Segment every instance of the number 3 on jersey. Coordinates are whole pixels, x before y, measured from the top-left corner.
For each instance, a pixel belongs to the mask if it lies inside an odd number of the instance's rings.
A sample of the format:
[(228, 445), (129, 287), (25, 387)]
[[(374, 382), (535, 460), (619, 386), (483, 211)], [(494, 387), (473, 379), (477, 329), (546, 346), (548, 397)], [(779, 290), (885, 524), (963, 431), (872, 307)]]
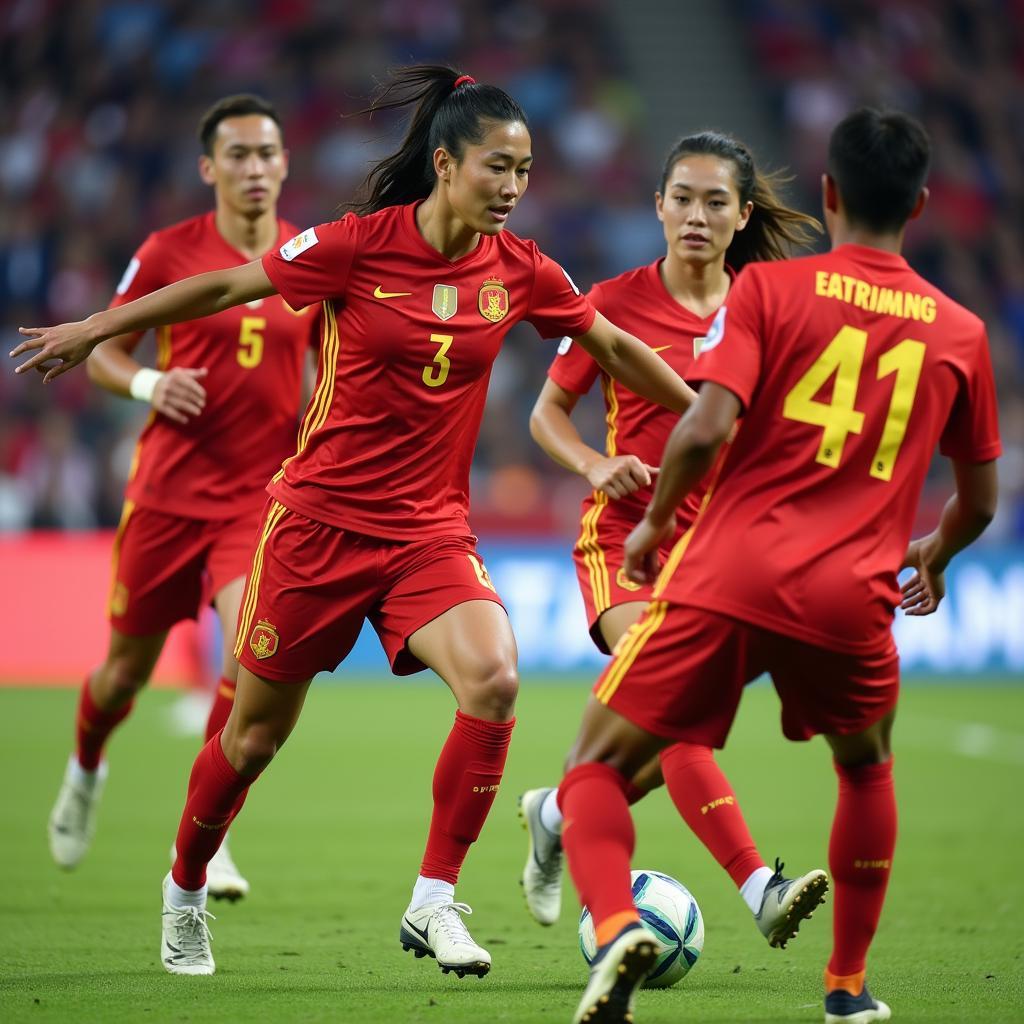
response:
[[(821, 427), (823, 432), (816, 459), (818, 463), (834, 468), (840, 464), (847, 436), (851, 433), (861, 434), (866, 416), (855, 408), (868, 335), (866, 331), (848, 325), (842, 327), (817, 359), (786, 395), (782, 415), (788, 419)], [(905, 435), (923, 364), (926, 346), (922, 342), (905, 339), (879, 357), (877, 380), (895, 374), (896, 378), (880, 442), (872, 460), (870, 475), (885, 482), (891, 480), (895, 463)], [(814, 397), (834, 373), (835, 377), (831, 402), (825, 403)]]
[(430, 341), (440, 346), (434, 358), (433, 363), (424, 367), (422, 373), (423, 383), (429, 387), (435, 388), (443, 385), (447, 379), (450, 367), (450, 360), (445, 356), (453, 341), (453, 336), (437, 334), (430, 334)]

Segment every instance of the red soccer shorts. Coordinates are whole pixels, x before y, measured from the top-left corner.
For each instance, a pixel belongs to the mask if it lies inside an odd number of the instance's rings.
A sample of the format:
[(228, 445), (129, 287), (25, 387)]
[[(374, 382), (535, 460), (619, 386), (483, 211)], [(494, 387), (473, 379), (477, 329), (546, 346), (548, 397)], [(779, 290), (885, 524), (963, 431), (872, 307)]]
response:
[(166, 631), (177, 622), (187, 618), (196, 618), (201, 607), (231, 581), (246, 576), (260, 520), (260, 508), (254, 508), (236, 518), (224, 520), (201, 520), (170, 515), (125, 501), (114, 544), (112, 582), (108, 608), (109, 619), (113, 628), (126, 635), (143, 636)]
[[(581, 532), (573, 552), (580, 589), (584, 601), (591, 638), (602, 653), (610, 653), (599, 626), (600, 616), (610, 608), (629, 602), (649, 602), (655, 586), (638, 584), (627, 578), (623, 569), (625, 541), (636, 523), (616, 512), (613, 498), (588, 504), (581, 523)], [(659, 549), (661, 565), (665, 564), (675, 544), (684, 532), (681, 526), (669, 541)]]
[(235, 652), (240, 664), (258, 676), (280, 682), (303, 682), (321, 671), (331, 671), (348, 655), (366, 618), (376, 631), (396, 675), (412, 674), (426, 667), (405, 648), (408, 638), (423, 626), (458, 604), (474, 600), (501, 602), (469, 536), (433, 538), (414, 542), (401, 542), (354, 533), (312, 520), (271, 499), (268, 505), (241, 609)]
[(866, 656), (837, 653), (703, 609), (653, 600), (641, 620), (623, 636), (609, 665), (593, 689), (598, 700), (654, 735), (717, 748), (724, 746), (745, 686), (767, 671), (782, 702), (782, 728), (787, 739), (806, 740), (817, 734), (851, 734), (864, 730), (896, 707), (899, 687), (899, 662), (894, 643), (883, 653)]

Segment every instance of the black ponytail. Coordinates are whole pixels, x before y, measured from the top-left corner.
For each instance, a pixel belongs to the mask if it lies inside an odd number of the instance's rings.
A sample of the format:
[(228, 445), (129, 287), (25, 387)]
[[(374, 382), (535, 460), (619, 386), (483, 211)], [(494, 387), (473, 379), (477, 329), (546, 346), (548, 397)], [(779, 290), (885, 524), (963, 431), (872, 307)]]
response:
[(374, 165), (362, 185), (363, 197), (343, 207), (363, 215), (391, 206), (406, 204), (429, 196), (434, 187), (433, 154), (438, 147), (444, 147), (457, 162), (461, 161), (467, 144), (478, 144), (484, 140), (489, 123), (528, 122), (520, 105), (498, 87), (480, 84), (448, 65), (413, 65), (394, 70), (368, 107), (357, 113), (371, 115), (380, 111), (414, 106), (406, 135), (398, 151)]
[(750, 262), (785, 258), (796, 247), (810, 247), (815, 235), (823, 232), (822, 224), (815, 218), (786, 206), (778, 196), (778, 189), (793, 179), (782, 172), (765, 172), (758, 170), (749, 149), (740, 141), (724, 133), (705, 131), (679, 139), (672, 148), (666, 159), (661, 178), (660, 192), (664, 195), (672, 169), (679, 160), (688, 155), (711, 155), (730, 162), (734, 169), (734, 180), (742, 206), (749, 202), (754, 203), (750, 218), (743, 231), (737, 231), (725, 255), (726, 263), (737, 271)]

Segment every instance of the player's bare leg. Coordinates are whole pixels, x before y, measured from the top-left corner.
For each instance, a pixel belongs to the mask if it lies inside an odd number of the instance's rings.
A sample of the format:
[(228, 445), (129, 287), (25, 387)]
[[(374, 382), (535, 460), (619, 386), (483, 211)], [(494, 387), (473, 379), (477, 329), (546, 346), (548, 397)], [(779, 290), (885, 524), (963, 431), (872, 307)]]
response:
[[(233, 704), (239, 666), (234, 656), (235, 634), (245, 582), (245, 577), (238, 577), (222, 588), (214, 597), (214, 605), (220, 622), (223, 641), (221, 674), (214, 700), (207, 721), (205, 735), (207, 741), (219, 732), (226, 723)], [(233, 902), (248, 895), (250, 886), (233, 861), (225, 834), (224, 840), (207, 866), (207, 884), (209, 897)]]
[(825, 972), (825, 1024), (869, 1024), (890, 1019), (890, 1007), (872, 997), (865, 984), (866, 955), (878, 923), (889, 878), (896, 837), (896, 804), (892, 773), (891, 734), (895, 710), (865, 730), (854, 735), (827, 735), (839, 780), (839, 795), (829, 850), (830, 868), (835, 884), (835, 900), (832, 955)]
[(129, 714), (135, 697), (151, 676), (166, 638), (166, 632), (140, 637), (126, 635), (112, 628), (107, 654), (103, 663), (86, 678), (81, 693), (76, 722), (76, 750), (69, 759), (61, 787), (48, 821), (49, 847), (55, 863), (66, 869), (72, 869), (84, 858), (94, 836), (97, 809), (107, 771), (103, 751), (109, 735)]
[(285, 742), (298, 719), (311, 680), (283, 684), (258, 677), (243, 667), (239, 669), (235, 701), (224, 730), (211, 738), (196, 759), (189, 781), (188, 795), (176, 838), (177, 856), (171, 872), (163, 882), (161, 960), (169, 973), (212, 974), (214, 969), (206, 911), (207, 886), (206, 869), (221, 844), (224, 835), (243, 805), (249, 788)]
[(472, 939), (460, 915), (471, 913), (467, 904), (455, 902), (455, 885), (469, 846), (477, 840), (499, 787), (511, 734), (518, 684), (516, 644), (504, 609), (493, 601), (475, 600), (454, 606), (408, 638), (409, 651), (436, 672), (450, 688), (458, 705), (455, 722), (438, 759), (433, 781), (434, 807), (426, 849), (411, 901), (402, 920), (400, 939), (404, 949), (435, 957), (442, 971), (483, 976), (490, 970), (491, 955)]

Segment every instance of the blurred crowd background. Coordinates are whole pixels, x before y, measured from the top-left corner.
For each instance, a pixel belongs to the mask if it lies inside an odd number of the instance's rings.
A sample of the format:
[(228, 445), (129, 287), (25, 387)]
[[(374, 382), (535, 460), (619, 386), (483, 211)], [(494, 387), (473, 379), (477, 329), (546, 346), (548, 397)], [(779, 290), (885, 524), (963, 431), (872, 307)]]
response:
[[(369, 163), (394, 145), (395, 124), (342, 116), (360, 108), (388, 66), (416, 61), (448, 62), (515, 95), (530, 115), (536, 160), (527, 197), (510, 227), (563, 263), (582, 286), (657, 257), (665, 247), (653, 209), (666, 125), (652, 132), (650, 104), (620, 30), (637, 0), (383, 0), (373, 3), (309, 0), (8, 0), (0, 6), (0, 323), (12, 348), (16, 327), (78, 319), (106, 305), (130, 256), (148, 232), (210, 208), (212, 194), (198, 181), (196, 123), (208, 104), (228, 93), (253, 90), (281, 110), (292, 167), (279, 210), (301, 227), (330, 219), (361, 182)], [(721, 5), (771, 118), (772, 163), (793, 171), (792, 202), (815, 213), (828, 132), (849, 108), (864, 100), (909, 110), (923, 120), (935, 144), (930, 207), (908, 237), (910, 263), (987, 321), (999, 386), (1004, 440), (1003, 503), (993, 540), (1024, 536), (1024, 0), (722, 0)], [(94, 388), (80, 371), (50, 386), (14, 377), (6, 357), (0, 375), (0, 530), (115, 525), (131, 451), (147, 409)], [(526, 327), (515, 329), (495, 372), (472, 485), (477, 532), (572, 533), (584, 484), (548, 462), (528, 438), (527, 417), (554, 350)], [(715, 81), (688, 81), (685, 58), (678, 64), (680, 130), (732, 126), (714, 119)], [(949, 487), (937, 466), (921, 519), (929, 527)], [(602, 437), (600, 403), (580, 406), (582, 431), (595, 443)]]

